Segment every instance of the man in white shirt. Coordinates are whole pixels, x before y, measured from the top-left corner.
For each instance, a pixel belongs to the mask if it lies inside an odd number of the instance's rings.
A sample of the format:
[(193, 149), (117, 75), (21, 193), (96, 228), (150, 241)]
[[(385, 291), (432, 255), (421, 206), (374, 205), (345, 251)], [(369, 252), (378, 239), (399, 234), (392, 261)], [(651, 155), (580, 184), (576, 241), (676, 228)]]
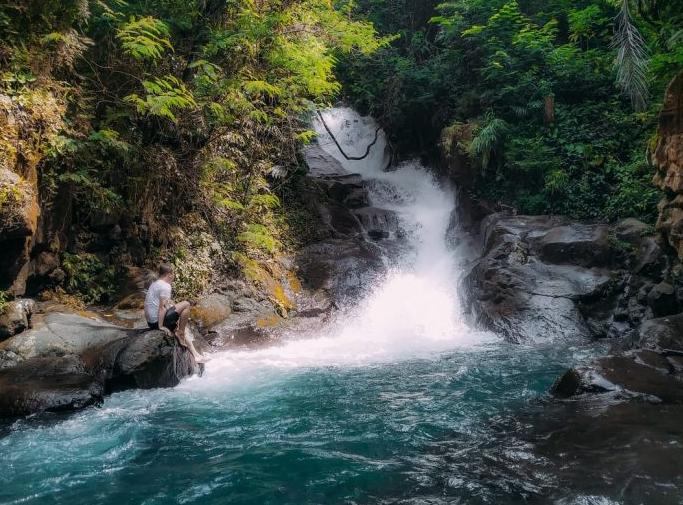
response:
[(190, 302), (184, 301), (174, 304), (171, 299), (174, 276), (173, 266), (166, 264), (161, 264), (159, 268), (159, 278), (149, 286), (146, 296), (144, 306), (145, 316), (150, 329), (159, 329), (170, 335), (174, 332), (180, 343), (190, 351), (197, 362), (203, 362), (203, 358), (196, 350), (191, 340), (186, 339), (186, 329), (190, 313)]

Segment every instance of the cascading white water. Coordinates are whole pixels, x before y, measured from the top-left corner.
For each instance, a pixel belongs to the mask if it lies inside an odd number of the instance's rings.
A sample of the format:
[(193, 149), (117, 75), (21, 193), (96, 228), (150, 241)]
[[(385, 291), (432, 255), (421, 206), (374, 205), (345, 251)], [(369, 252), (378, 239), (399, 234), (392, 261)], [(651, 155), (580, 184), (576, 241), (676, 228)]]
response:
[(371, 118), (362, 117), (350, 108), (336, 108), (322, 112), (326, 124), (348, 157), (361, 157), (377, 135), (376, 141), (364, 159), (355, 161), (346, 159), (319, 119), (314, 121), (319, 147), (338, 160), (347, 172), (360, 174), (364, 180), (369, 182), (372, 205), (397, 213), (408, 247), (408, 253), (394, 262), (386, 276), (352, 307), (344, 309), (329, 324), (312, 335), (287, 340), (280, 346), (252, 351), (228, 352), (216, 357), (208, 364), (206, 377), (201, 380), (203, 388), (212, 382), (218, 387), (225, 383), (226, 377), (258, 375), (273, 367), (280, 368), (360, 364), (422, 356), (480, 341), (484, 338), (467, 327), (462, 319), (457, 296), (457, 272), (455, 256), (446, 244), (446, 234), (455, 204), (455, 195), (451, 189), (442, 185), (417, 161), (404, 162), (390, 171), (384, 170), (387, 165), (386, 139)]

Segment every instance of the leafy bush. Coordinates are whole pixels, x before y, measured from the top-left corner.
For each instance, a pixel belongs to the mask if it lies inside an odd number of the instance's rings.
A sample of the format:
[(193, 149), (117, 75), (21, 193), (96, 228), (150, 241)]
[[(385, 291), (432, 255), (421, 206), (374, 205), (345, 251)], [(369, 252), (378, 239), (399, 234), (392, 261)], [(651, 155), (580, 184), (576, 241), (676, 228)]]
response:
[(85, 253), (75, 254), (63, 253), (61, 264), (66, 274), (65, 289), (68, 294), (75, 295), (87, 304), (96, 304), (109, 301), (116, 291), (117, 281), (115, 270), (112, 266), (105, 265), (95, 254)]
[(641, 156), (655, 127), (658, 104), (645, 99), (660, 99), (665, 85), (683, 66), (683, 10), (683, 1), (664, 2), (617, 0), (607, 2), (595, 0), (538, 2), (511, 0), (452, 0), (447, 2), (398, 0), (390, 5), (370, 0), (359, 0), (357, 10), (375, 21), (384, 32), (401, 34), (379, 57), (344, 60), (343, 76), (352, 102), (378, 116), (400, 149), (436, 156), (435, 147), (454, 124), (478, 124), (468, 148), (472, 163), (480, 168), (472, 190), (477, 195), (516, 206), (520, 212), (556, 212), (584, 218), (609, 220), (630, 215), (652, 221), (657, 193), (649, 182), (648, 166), (631, 161)]

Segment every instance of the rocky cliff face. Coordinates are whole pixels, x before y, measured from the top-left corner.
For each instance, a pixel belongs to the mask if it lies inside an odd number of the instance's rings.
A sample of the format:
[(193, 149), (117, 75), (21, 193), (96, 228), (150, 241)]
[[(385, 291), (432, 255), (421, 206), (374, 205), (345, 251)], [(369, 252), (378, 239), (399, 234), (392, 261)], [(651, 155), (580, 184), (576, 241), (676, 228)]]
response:
[(680, 259), (683, 259), (683, 73), (680, 73), (670, 84), (666, 92), (663, 108), (661, 113), (656, 145), (651, 154), (651, 161), (657, 169), (654, 179), (654, 183), (664, 190), (665, 194), (659, 205), (659, 217), (656, 228), (676, 251)]
[(66, 107), (59, 99), (47, 92), (35, 91), (25, 97), (22, 102), (0, 93), (0, 252), (0, 289), (16, 296), (22, 296), (26, 291), (26, 284), (31, 276), (51, 274), (58, 265), (46, 268), (44, 252), (60, 249), (59, 241), (51, 230), (56, 212), (48, 216), (41, 212), (40, 184), (38, 168), (45, 155), (45, 150), (56, 138), (63, 127), (63, 116)]
[(482, 254), (464, 280), (468, 308), (479, 323), (515, 342), (561, 339), (565, 340), (608, 337), (613, 338), (624, 337), (637, 328), (643, 319), (674, 314), (683, 300), (677, 298), (674, 287), (666, 276), (668, 259), (655, 238), (647, 235), (648, 225), (633, 219), (626, 219), (614, 225), (582, 223), (558, 216), (517, 216), (493, 213), (483, 221), (481, 227)]

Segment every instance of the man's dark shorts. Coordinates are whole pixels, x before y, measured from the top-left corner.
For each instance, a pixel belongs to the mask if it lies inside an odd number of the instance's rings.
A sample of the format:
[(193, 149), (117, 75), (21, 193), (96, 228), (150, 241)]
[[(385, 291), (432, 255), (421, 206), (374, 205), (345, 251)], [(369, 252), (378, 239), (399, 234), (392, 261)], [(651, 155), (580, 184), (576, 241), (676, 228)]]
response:
[[(171, 306), (166, 312), (164, 319), (164, 326), (172, 331), (176, 329), (180, 314), (175, 310), (175, 306)], [(157, 321), (153, 323), (148, 322), (149, 329), (159, 329), (159, 325)]]

